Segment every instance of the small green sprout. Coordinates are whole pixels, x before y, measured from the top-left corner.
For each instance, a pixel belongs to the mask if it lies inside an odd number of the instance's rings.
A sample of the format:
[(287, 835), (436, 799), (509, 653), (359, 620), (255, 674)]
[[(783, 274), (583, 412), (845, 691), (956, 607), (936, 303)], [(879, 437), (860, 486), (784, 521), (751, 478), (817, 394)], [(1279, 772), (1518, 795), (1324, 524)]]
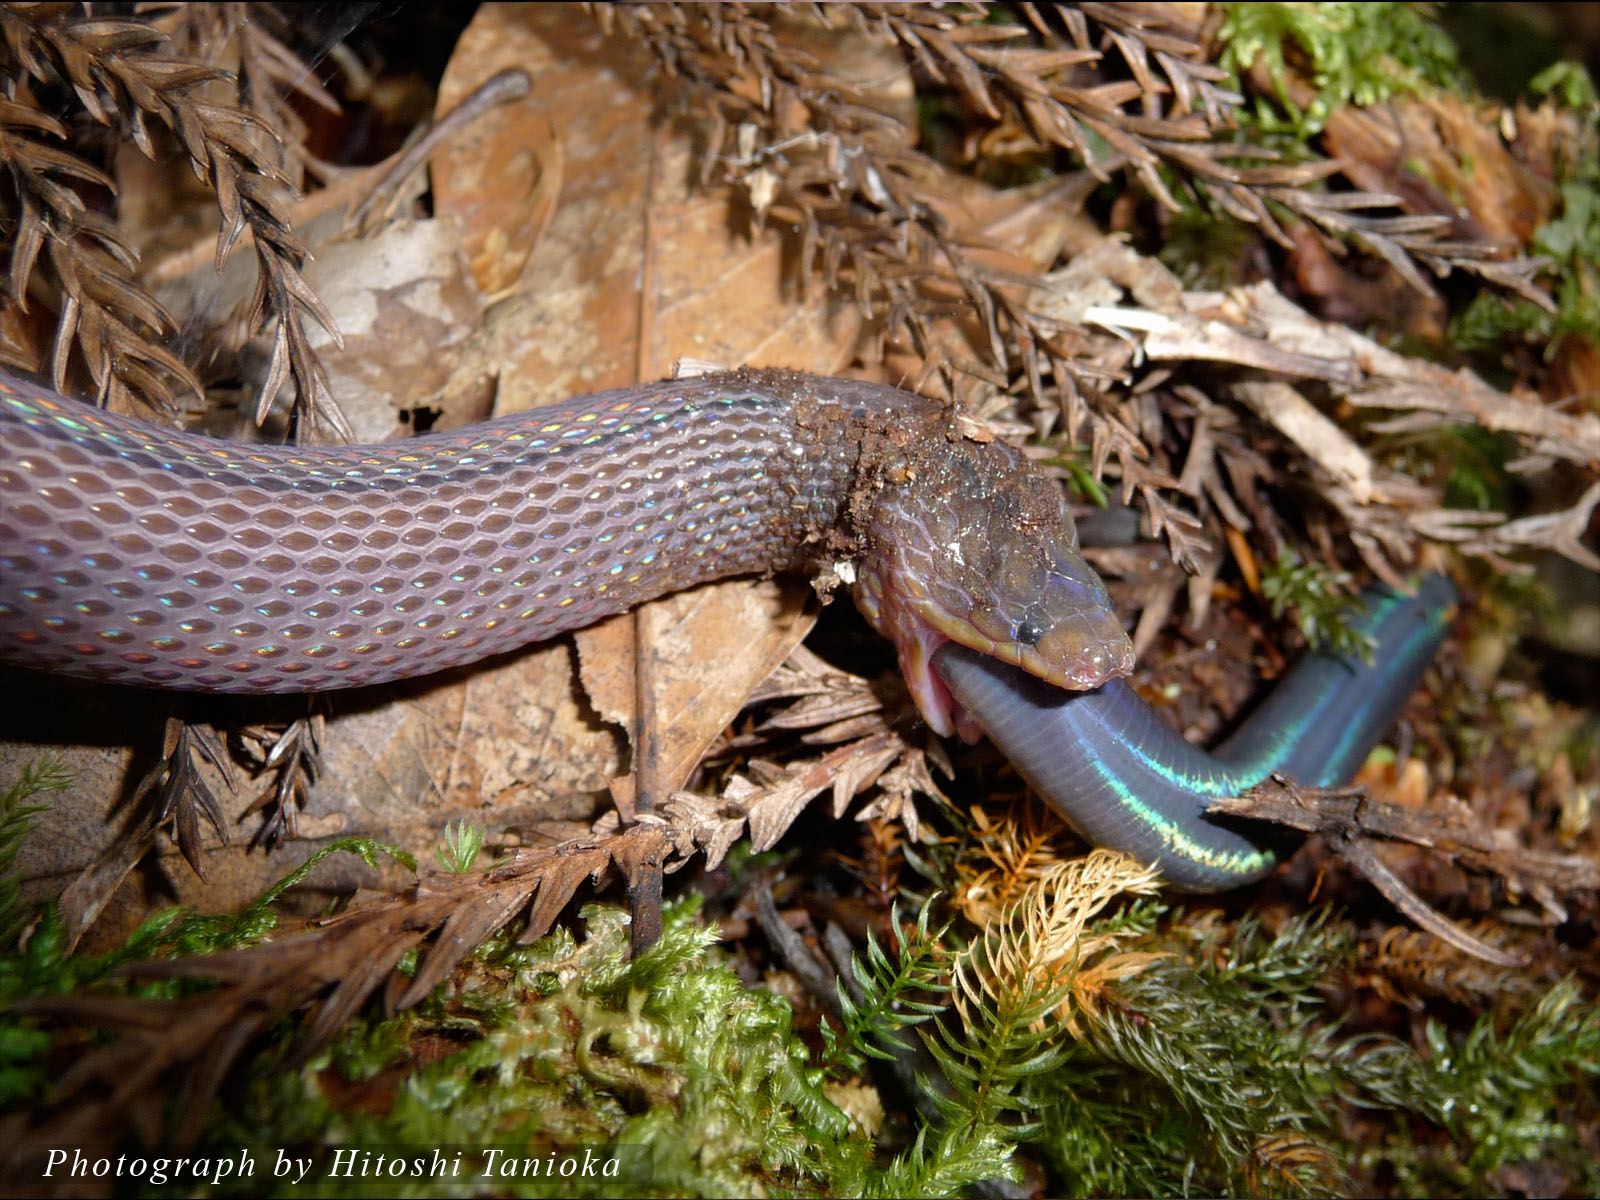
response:
[(441, 840), (435, 851), (436, 859), (445, 871), (455, 874), (466, 874), (470, 872), (485, 843), (485, 829), (481, 826), (470, 824), (464, 820), (446, 823), (442, 831)]

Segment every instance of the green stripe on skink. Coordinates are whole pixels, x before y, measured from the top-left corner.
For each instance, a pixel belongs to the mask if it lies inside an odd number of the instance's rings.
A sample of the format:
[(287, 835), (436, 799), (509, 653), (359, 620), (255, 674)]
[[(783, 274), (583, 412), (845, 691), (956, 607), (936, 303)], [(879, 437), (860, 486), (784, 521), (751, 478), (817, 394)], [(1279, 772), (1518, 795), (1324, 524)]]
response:
[[(1193, 865), (1220, 878), (1242, 881), (1259, 877), (1276, 863), (1276, 855), (1272, 850), (1218, 843), (1184, 814), (1183, 818), (1146, 803), (1125, 778), (1118, 776), (1103, 758), (1092, 758), (1090, 764), (1104, 786), (1129, 813), (1160, 842), (1169, 858)], [(1195, 793), (1212, 797), (1230, 794), (1228, 789)]]
[(1236, 824), (1211, 819), (1204, 811), (1211, 798), (1238, 793), (1278, 769), (1308, 784), (1327, 785), (1347, 779), (1394, 720), (1437, 648), (1456, 595), (1442, 575), (1420, 579), (1415, 596), (1373, 590), (1355, 627), (1376, 641), (1371, 662), (1323, 653), (1309, 655), (1291, 670), (1244, 725), (1214, 753), (1204, 753), (1163, 723), (1121, 679), (1088, 693), (1066, 693), (958, 646), (944, 646), (934, 656), (934, 666), (956, 697), (1039, 792), (1091, 841), (1157, 864), (1172, 885), (1194, 891), (1218, 890), (1250, 882), (1270, 871), (1275, 856)]
[[(1307, 749), (1308, 737), (1328, 719), (1330, 708), (1366, 707), (1371, 695), (1353, 678), (1365, 665), (1352, 658), (1314, 653), (1297, 666), (1261, 706), (1258, 719), (1250, 720), (1215, 751), (1217, 757), (1233, 766), (1241, 779), (1240, 787), (1250, 787), (1275, 770), (1284, 770), (1308, 785), (1316, 782), (1307, 772), (1326, 773), (1340, 756), (1339, 748)], [(1352, 630), (1373, 640), (1372, 662), (1376, 667), (1381, 657), (1407, 659), (1419, 634), (1428, 635), (1432, 627), (1426, 620), (1398, 624), (1385, 635), (1385, 623), (1402, 619), (1415, 598), (1386, 590), (1367, 594), (1365, 610), (1351, 624)], [(1352, 721), (1341, 724), (1344, 745), (1360, 736), (1361, 724)], [(1387, 663), (1381, 669), (1386, 672), (1395, 664)]]
[(1442, 576), (1430, 574), (1417, 581), (1415, 594), (1408, 596), (1385, 589), (1365, 592), (1367, 610), (1353, 627), (1375, 639), (1370, 660), (1319, 653), (1306, 656), (1274, 689), (1253, 716), (1215, 751), (1217, 759), (1255, 770), (1258, 779), (1276, 770), (1312, 786), (1333, 786), (1352, 776), (1377, 740), (1392, 724), (1435, 653), (1456, 603), (1455, 591)]

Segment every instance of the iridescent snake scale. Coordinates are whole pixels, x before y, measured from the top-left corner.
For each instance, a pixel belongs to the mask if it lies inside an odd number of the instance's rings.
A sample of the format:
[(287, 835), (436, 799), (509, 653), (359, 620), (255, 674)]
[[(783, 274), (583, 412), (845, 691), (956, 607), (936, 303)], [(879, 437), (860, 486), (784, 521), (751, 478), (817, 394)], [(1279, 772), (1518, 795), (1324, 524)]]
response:
[[(0, 371), (0, 662), (124, 684), (218, 692), (304, 692), (345, 688), (428, 674), (547, 639), (668, 593), (721, 577), (853, 565), (855, 599), (872, 624), (895, 642), (916, 702), (934, 730), (973, 737), (1026, 694), (1007, 677), (985, 697), (953, 695), (934, 656), (951, 643), (1059, 689), (1092, 690), (1132, 669), (1132, 650), (1100, 580), (1083, 559), (1059, 488), (1004, 443), (964, 436), (953, 412), (894, 387), (780, 371), (746, 370), (604, 392), (457, 430), (374, 446), (311, 448), (247, 446), (169, 430), (81, 405), (22, 377)], [(1074, 800), (1029, 773), (1071, 820)], [(1412, 688), (1421, 665), (1405, 679), (1383, 678), (1385, 692)], [(1242, 882), (1236, 871), (1209, 886)]]

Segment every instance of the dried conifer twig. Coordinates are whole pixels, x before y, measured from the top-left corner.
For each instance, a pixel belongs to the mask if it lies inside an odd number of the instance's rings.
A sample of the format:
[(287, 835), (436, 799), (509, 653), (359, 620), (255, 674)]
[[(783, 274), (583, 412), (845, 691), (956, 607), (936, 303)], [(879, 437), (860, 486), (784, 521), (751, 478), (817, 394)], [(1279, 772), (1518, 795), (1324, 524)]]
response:
[[(303, 323), (307, 314), (341, 342), (331, 315), (299, 275), (307, 251), (292, 234), (287, 218), (288, 178), (267, 146), (277, 146), (277, 133), (251, 112), (202, 100), (200, 92), (223, 74), (207, 64), (172, 52), (164, 35), (152, 25), (137, 21), (85, 18), (66, 5), (10, 5), (0, 10), (0, 32), (18, 69), (39, 85), (69, 85), (90, 117), (105, 126), (123, 120), (139, 148), (155, 157), (147, 120), (156, 119), (176, 136), (197, 176), (213, 187), (222, 217), (215, 258), (219, 267), (247, 228), (252, 234), (259, 272), (249, 311), (252, 325), (275, 316), (274, 344), (257, 419), (291, 376), (297, 385), (296, 411), (301, 418), (323, 422), (340, 438), (353, 436), (328, 391), (326, 375), (310, 347)], [(92, 279), (111, 296), (97, 293), (71, 256), (52, 260), (63, 295), (52, 372), (59, 386), (65, 377), (67, 352), (74, 342), (82, 345), (89, 370), (103, 396), (119, 388), (157, 397), (163, 395), (152, 362), (170, 371), (174, 362), (114, 313), (131, 309), (151, 332), (170, 327), (170, 320), (127, 276), (99, 272)], [(13, 279), (13, 295), (20, 295), (27, 280)]]
[(658, 827), (636, 826), (617, 835), (564, 844), (549, 850), (518, 852), (507, 862), (473, 876), (425, 872), (413, 893), (368, 905), (276, 941), (210, 956), (141, 963), (127, 971), (137, 977), (217, 981), (217, 990), (160, 1001), (90, 994), (25, 1001), (21, 1011), (90, 1023), (121, 1032), (119, 1040), (81, 1056), (60, 1078), (50, 1110), (14, 1115), (3, 1128), (12, 1149), (29, 1140), (75, 1141), (123, 1130), (130, 1121), (144, 1120), (151, 1140), (158, 1140), (169, 1083), (180, 1085), (174, 1141), (189, 1145), (200, 1135), (217, 1087), (236, 1058), (281, 1019), (310, 1004), (299, 1053), (301, 1061), (336, 1032), (364, 1002), (389, 982), (400, 959), (411, 949), (427, 946), (418, 970), (392, 1001), (396, 1009), (412, 1006), (430, 993), (470, 951), (522, 912), (529, 914), (518, 940), (527, 945), (545, 934), (585, 879), (598, 879), (614, 865), (627, 876), (671, 851), (671, 837)]

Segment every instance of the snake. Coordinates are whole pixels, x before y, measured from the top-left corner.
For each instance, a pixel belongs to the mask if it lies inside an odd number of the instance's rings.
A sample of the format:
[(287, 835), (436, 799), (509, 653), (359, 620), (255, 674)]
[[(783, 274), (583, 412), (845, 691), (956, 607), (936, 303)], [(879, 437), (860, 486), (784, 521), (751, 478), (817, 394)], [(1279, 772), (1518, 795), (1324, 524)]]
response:
[[(1100, 577), (1084, 558), (1062, 488), (1015, 447), (977, 430), (953, 408), (886, 384), (768, 369), (741, 369), (599, 392), (467, 426), (374, 445), (300, 446), (245, 444), (169, 429), (70, 399), (43, 382), (0, 368), (0, 663), (116, 684), (209, 693), (307, 693), (376, 685), (464, 666), (550, 639), (667, 594), (726, 577), (809, 572), (822, 591), (844, 582), (869, 623), (893, 642), (914, 703), (934, 733), (975, 741), (987, 732), (1048, 801), (1097, 842), (1152, 858), (1179, 883), (1226, 886), (1260, 875), (1260, 862), (1187, 872), (1191, 852), (1216, 858), (1203, 810), (1172, 800), (1191, 774), (1225, 787), (1249, 774), (1233, 767), (1205, 772), (1204, 755), (1165, 727), (1121, 680), (1134, 668), (1133, 648)], [(1251, 759), (1313, 774), (1319, 762), (1277, 753), (1279, 732), (1334, 694), (1376, 714), (1338, 756), (1362, 755), (1427, 665), (1419, 649), (1404, 670), (1392, 654), (1348, 678), (1314, 655), (1240, 735)], [(1424, 601), (1397, 599), (1388, 608), (1422, 613)], [(1092, 707), (1051, 706), (1060, 697), (1087, 699)], [(1083, 789), (1087, 769), (1113, 784)], [(1050, 767), (1053, 743), (1076, 740)]]

